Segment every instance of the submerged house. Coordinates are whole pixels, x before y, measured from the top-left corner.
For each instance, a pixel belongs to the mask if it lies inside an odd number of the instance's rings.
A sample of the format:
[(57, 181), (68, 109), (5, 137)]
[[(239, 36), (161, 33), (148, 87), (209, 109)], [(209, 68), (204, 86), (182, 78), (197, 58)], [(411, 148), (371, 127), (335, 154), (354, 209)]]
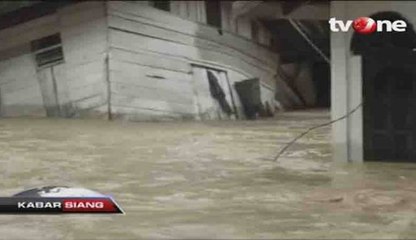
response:
[[(17, 1), (0, 2), (0, 117), (29, 116), (118, 118), (132, 120), (185, 119), (243, 119), (249, 117), (244, 98), (238, 90), (251, 88), (257, 105), (251, 106), (252, 114), (273, 114), (276, 109), (318, 105), (329, 106), (329, 79), (322, 85), (313, 78), (325, 78), (314, 73), (313, 69), (321, 68), (328, 69), (319, 62), (319, 58), (301, 36), (282, 20), (289, 15), (296, 19), (313, 18), (320, 15), (310, 10), (318, 9), (319, 14), (326, 11), (310, 2), (301, 6), (291, 4), (287, 2), (236, 1)], [(328, 33), (320, 24), (312, 25), (320, 30), (322, 36)], [(310, 61), (298, 61), (308, 54)], [(286, 45), (295, 42), (290, 48)]]
[[(29, 116), (72, 117), (97, 117), (107, 119), (150, 120), (169, 119), (244, 119), (263, 114), (272, 115), (276, 110), (305, 107), (331, 107), (332, 120), (348, 115), (348, 117), (332, 125), (334, 157), (336, 161), (414, 161), (416, 157), (416, 112), (413, 106), (416, 98), (415, 69), (416, 34), (413, 27), (416, 23), (416, 3), (409, 1), (90, 1), (1, 1), (0, 6), (0, 117)], [(379, 20), (403, 20), (408, 24), (405, 32), (378, 32), (368, 35), (360, 35), (351, 28), (346, 32), (329, 32), (328, 21), (332, 16), (343, 21), (353, 20), (365, 16)]]

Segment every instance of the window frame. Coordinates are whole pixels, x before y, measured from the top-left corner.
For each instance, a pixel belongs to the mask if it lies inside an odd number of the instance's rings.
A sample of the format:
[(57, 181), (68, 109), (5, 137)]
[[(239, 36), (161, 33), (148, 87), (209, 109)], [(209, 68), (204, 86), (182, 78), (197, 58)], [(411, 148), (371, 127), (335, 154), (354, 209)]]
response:
[[(154, 0), (152, 1), (151, 2), (151, 6), (159, 10), (165, 11), (167, 12), (171, 12), (171, 1), (169, 0)], [(162, 3), (167, 5), (159, 5), (156, 3)], [(165, 8), (166, 7), (168, 8)]]
[[(223, 27), (223, 23), (222, 8), (221, 1), (211, 0), (205, 0), (204, 3), (205, 8), (205, 12), (206, 18), (205, 17), (206, 24), (212, 27), (214, 27), (218, 29), (222, 29)], [(216, 11), (212, 11), (212, 10), (214, 7)]]
[[(37, 39), (31, 41), (31, 51), (34, 57), (35, 62), (38, 69), (41, 69), (53, 66), (64, 63), (65, 61), (62, 40), (60, 34), (61, 33), (57, 33)], [(45, 55), (49, 52), (53, 52), (54, 51), (60, 51), (57, 55), (56, 60), (50, 61), (44, 61), (47, 63), (43, 63), (41, 62), (43, 61), (39, 60), (40, 56)], [(47, 41), (47, 38), (53, 38), (56, 37), (56, 39), (51, 39), (53, 40), (57, 40), (56, 42), (52, 42), (49, 46), (47, 42), (41, 42), (43, 41)], [(47, 60), (47, 58), (44, 59)]]

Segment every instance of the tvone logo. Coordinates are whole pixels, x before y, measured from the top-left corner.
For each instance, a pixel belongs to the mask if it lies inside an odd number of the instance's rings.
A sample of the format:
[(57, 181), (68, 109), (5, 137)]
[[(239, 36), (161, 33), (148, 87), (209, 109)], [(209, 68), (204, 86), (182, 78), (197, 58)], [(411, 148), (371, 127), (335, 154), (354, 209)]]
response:
[(402, 32), (406, 31), (407, 25), (405, 21), (401, 20), (397, 20), (392, 22), (388, 20), (375, 20), (371, 18), (367, 17), (360, 17), (352, 21), (353, 20), (342, 21), (335, 18), (330, 18), (329, 23), (331, 31), (336, 32), (346, 32), (350, 29), (351, 25), (356, 32), (362, 34), (370, 34), (376, 31), (379, 32), (385, 31), (388, 32), (396, 31), (394, 32)]

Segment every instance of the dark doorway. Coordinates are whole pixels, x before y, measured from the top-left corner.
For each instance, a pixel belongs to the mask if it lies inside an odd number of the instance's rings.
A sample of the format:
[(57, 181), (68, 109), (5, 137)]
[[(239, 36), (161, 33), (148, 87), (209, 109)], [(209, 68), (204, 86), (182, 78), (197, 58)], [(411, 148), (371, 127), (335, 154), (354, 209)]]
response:
[(328, 63), (324, 62), (314, 62), (313, 65), (313, 81), (315, 86), (316, 94), (316, 105), (317, 107), (328, 108), (330, 107), (330, 101), (331, 97), (330, 92), (331, 87), (330, 74), (330, 67)]
[(206, 22), (208, 25), (216, 27), (220, 29), (222, 28), (221, 8), (221, 2), (219, 1), (215, 1), (209, 0), (211, 1), (205, 1), (206, 15)]
[[(365, 79), (364, 86), (364, 132), (364, 155), (366, 160), (385, 161), (416, 161), (416, 126), (414, 123), (416, 119), (416, 110), (415, 105), (416, 95), (415, 86), (416, 80), (414, 71), (410, 68), (394, 65), (380, 67), (380, 63), (376, 59), (366, 58), (364, 62), (365, 69), (364, 74)], [(379, 71), (374, 74), (377, 68)]]
[(409, 162), (416, 161), (416, 72), (414, 68), (416, 61), (416, 56), (413, 50), (416, 46), (416, 35), (411, 24), (402, 16), (395, 12), (382, 12), (369, 16), (375, 20), (383, 19), (392, 21), (403, 20), (407, 22), (407, 30), (403, 32), (378, 32), (368, 35), (362, 35), (354, 33), (351, 44), (352, 53), (362, 56), (363, 102), (363, 124), (364, 160), (369, 161), (382, 161)]

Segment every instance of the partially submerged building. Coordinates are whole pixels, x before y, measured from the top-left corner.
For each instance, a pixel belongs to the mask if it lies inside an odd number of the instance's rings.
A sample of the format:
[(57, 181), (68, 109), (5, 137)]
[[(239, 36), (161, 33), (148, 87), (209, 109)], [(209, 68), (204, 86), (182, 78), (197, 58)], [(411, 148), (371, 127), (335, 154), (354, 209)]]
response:
[(276, 109), (320, 105), (329, 106), (329, 77), (324, 84), (315, 78), (325, 79), (325, 74), (316, 74), (313, 69), (322, 68), (328, 70), (321, 58), (293, 28), (285, 18), (289, 16), (294, 19), (317, 19), (318, 24), (305, 25), (305, 30), (315, 28), (312, 38), (324, 43), (328, 32), (322, 23), (328, 16), (328, 8), (315, 3), (295, 4), (289, 2), (235, 1), (93, 1), (74, 2), (70, 1), (33, 1), (9, 2), (0, 2), (0, 117), (26, 116), (79, 117), (87, 116), (136, 120), (181, 119), (243, 119), (248, 115), (237, 86), (247, 80), (253, 84), (258, 102), (250, 109), (254, 117), (258, 114), (271, 115)]
[[(133, 120), (187, 119), (203, 120), (210, 119), (239, 119), (252, 118), (258, 115), (272, 115), (275, 110), (305, 107), (331, 107), (331, 115), (334, 120), (351, 113), (347, 118), (332, 124), (334, 158), (339, 161), (388, 160), (410, 161), (416, 157), (416, 130), (413, 123), (416, 116), (413, 106), (416, 90), (413, 79), (415, 75), (413, 64), (416, 45), (414, 29), (416, 4), (410, 1), (109, 1), (56, 1), (2, 1), (0, 5), (0, 117), (27, 116), (87, 117), (118, 118)], [(405, 20), (409, 28), (403, 33), (377, 33), (367, 36), (356, 35), (353, 30), (329, 33), (328, 20), (332, 17), (345, 21), (367, 16), (382, 20)]]

